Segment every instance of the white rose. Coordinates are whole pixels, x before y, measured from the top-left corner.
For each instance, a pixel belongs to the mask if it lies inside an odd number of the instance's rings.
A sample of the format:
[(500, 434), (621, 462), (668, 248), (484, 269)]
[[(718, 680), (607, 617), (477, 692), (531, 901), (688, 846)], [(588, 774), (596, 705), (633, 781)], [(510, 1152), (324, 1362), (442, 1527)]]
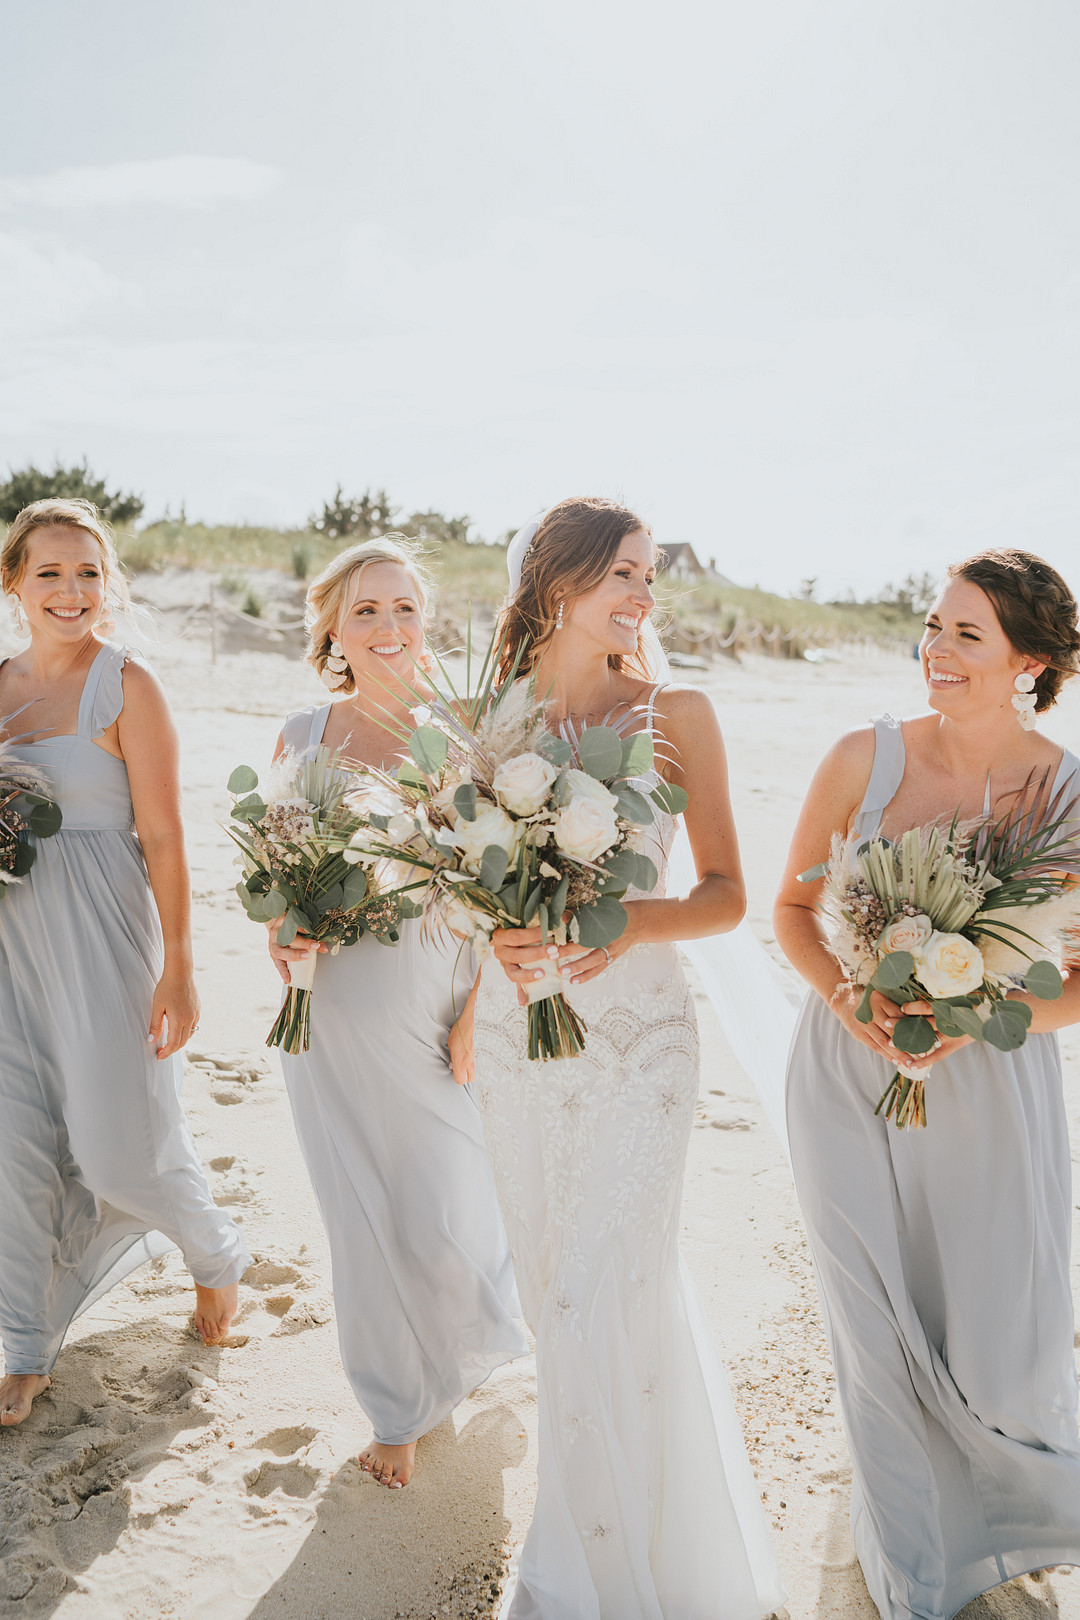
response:
[(550, 762), (535, 752), (527, 751), (501, 764), (494, 774), (493, 787), (503, 806), (514, 815), (528, 816), (537, 812), (546, 800), (550, 786), (559, 772)]
[(597, 798), (578, 795), (559, 811), (555, 821), (554, 834), (557, 845), (570, 857), (593, 862), (616, 842), (619, 832), (613, 804), (602, 804)]
[(983, 983), (985, 972), (983, 958), (977, 946), (963, 935), (934, 931), (921, 951), (917, 967), (919, 981), (930, 996), (943, 998), (971, 993)]
[(468, 941), (479, 961), (484, 963), (491, 954), (490, 937), (497, 925), (495, 919), (486, 917), (483, 913), (473, 911), (456, 898), (452, 898), (445, 904), (444, 919), (451, 930)]
[(565, 774), (564, 780), (568, 797), (595, 801), (612, 809), (617, 805), (617, 799), (606, 786), (586, 772), (576, 769), (568, 769)]
[(924, 913), (913, 916), (903, 915), (895, 917), (882, 931), (876, 943), (877, 953), (884, 954), (901, 951), (908, 952), (918, 961), (934, 931), (932, 922)]
[(405, 800), (382, 782), (376, 782), (348, 796), (346, 802), (361, 815), (393, 816), (402, 813), (405, 809)]
[(474, 875), (478, 875), (484, 851), (488, 846), (495, 845), (505, 850), (510, 861), (516, 857), (519, 838), (517, 825), (498, 805), (480, 804), (474, 820), (460, 819), (456, 830), (455, 841), (462, 854), (463, 865)]
[(387, 842), (396, 843), (405, 843), (416, 833), (416, 819), (414, 815), (403, 811), (390, 816), (384, 837)]

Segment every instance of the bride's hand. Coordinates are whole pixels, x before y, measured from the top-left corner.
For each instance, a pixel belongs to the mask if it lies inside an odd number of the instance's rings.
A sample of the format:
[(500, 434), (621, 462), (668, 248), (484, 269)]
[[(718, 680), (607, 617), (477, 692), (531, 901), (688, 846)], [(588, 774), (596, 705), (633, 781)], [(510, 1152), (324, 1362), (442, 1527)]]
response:
[(569, 985), (576, 961), (590, 953), (579, 945), (569, 943), (561, 947), (551, 942), (544, 946), (540, 927), (513, 929), (496, 929), (492, 936), (491, 943), (496, 958), (509, 978), (518, 985), (519, 1004), (526, 1005), (524, 986), (545, 976), (541, 963), (558, 962), (560, 973)]
[(650, 902), (624, 901), (623, 905), (627, 915), (627, 924), (622, 934), (606, 946), (589, 950), (573, 962), (571, 984), (586, 983), (605, 971), (615, 960), (641, 941), (643, 910)]
[(282, 980), (287, 984), (291, 982), (288, 963), (305, 960), (313, 949), (318, 952), (326, 953), (327, 948), (323, 943), (318, 943), (302, 932), (297, 933), (294, 944), (284, 947), (277, 944), (277, 936), (283, 919), (277, 918), (267, 923), (269, 953)]
[(902, 1009), (877, 991), (872, 991), (870, 1002), (873, 1018), (872, 1022), (861, 1023), (855, 1015), (864, 995), (861, 989), (841, 981), (829, 1002), (830, 1008), (852, 1037), (874, 1052), (892, 1062), (905, 1058), (892, 1045), (891, 1033), (896, 1021), (901, 1015)]

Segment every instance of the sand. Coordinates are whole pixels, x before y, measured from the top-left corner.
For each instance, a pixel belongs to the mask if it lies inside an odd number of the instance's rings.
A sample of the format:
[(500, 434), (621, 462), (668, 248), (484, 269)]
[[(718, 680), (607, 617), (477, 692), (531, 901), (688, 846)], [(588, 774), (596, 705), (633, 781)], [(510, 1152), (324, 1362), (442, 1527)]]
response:
[[(139, 1620), (211, 1613), (219, 1620), (427, 1620), (492, 1613), (504, 1561), (529, 1524), (535, 1467), (535, 1387), (530, 1360), (504, 1368), (419, 1446), (417, 1474), (407, 1490), (390, 1494), (361, 1473), (353, 1459), (371, 1434), (338, 1365), (326, 1245), (295, 1139), (279, 1066), (263, 1045), (279, 996), (260, 932), (245, 920), (233, 895), (232, 849), (220, 828), (230, 768), (267, 760), (283, 714), (323, 694), (311, 672), (285, 655), (224, 651), (212, 666), (202, 631), (152, 652), (180, 723), (195, 902), (195, 943), (204, 1014), (188, 1064), (185, 1104), (218, 1201), (235, 1214), (258, 1261), (243, 1282), (241, 1311), (230, 1347), (206, 1350), (187, 1328), (194, 1295), (175, 1254), (135, 1274), (76, 1323), (47, 1392), (22, 1428), (0, 1432), (0, 1617)], [(850, 1473), (800, 1216), (781, 1151), (701, 996), (705, 1060), (684, 1203), (683, 1244), (732, 1379), (789, 1590), (791, 1620), (874, 1620), (846, 1527)], [(872, 653), (811, 666), (753, 658), (694, 676), (714, 695), (725, 730), (756, 931), (774, 951), (768, 915), (781, 860), (811, 769), (835, 734), (886, 708), (904, 714), (922, 706), (918, 665), (896, 654)], [(1013, 1583), (964, 1610), (964, 1618), (1050, 1616), (1080, 1620), (1080, 1571)], [(1074, 1160), (1080, 1141), (1080, 1032), (1063, 1041)], [(1080, 690), (1065, 699), (1049, 730), (1080, 752)]]

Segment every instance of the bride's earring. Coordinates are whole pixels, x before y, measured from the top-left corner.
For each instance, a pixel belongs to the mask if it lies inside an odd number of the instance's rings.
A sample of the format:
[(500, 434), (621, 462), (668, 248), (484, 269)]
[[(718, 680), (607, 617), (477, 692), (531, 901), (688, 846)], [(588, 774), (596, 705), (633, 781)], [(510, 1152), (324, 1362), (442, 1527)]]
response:
[(11, 612), (16, 632), (21, 635), (27, 632), (27, 622), (23, 613), (20, 599), (16, 596), (11, 599)]
[(344, 656), (342, 647), (338, 639), (333, 639), (322, 669), (320, 676), (327, 688), (333, 691), (339, 689), (346, 681), (349, 669), (348, 662)]
[(1011, 700), (1021, 727), (1026, 730), (1033, 730), (1036, 724), (1036, 714), (1035, 679), (1029, 672), (1021, 672), (1014, 680), (1015, 693)]
[(561, 600), (558, 605), (555, 623), (556, 630), (560, 630), (563, 626), (564, 614), (564, 605)]

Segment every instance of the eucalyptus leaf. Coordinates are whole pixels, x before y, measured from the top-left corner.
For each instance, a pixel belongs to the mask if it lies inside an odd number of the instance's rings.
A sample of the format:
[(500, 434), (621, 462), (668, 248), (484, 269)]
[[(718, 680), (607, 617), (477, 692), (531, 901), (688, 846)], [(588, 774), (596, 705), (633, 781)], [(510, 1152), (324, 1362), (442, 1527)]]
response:
[(1015, 1050), (1024, 1044), (1032, 1018), (1032, 1010), (1024, 1003), (1006, 1000), (999, 1003), (983, 1025), (984, 1040), (999, 1050), (1006, 1052)]
[(434, 726), (420, 726), (410, 735), (408, 747), (410, 756), (418, 768), (428, 776), (432, 775), (441, 770), (446, 761), (448, 752), (448, 740), (444, 733)]
[(540, 907), (542, 895), (542, 885), (538, 882), (530, 891), (526, 899), (522, 914), (522, 925), (527, 927), (531, 925)]
[(604, 871), (617, 879), (624, 888), (632, 886), (647, 892), (654, 888), (658, 878), (657, 868), (649, 858), (631, 849), (623, 849), (604, 863)]
[(580, 908), (576, 913), (578, 928), (578, 941), (582, 946), (593, 949), (609, 945), (625, 931), (628, 919), (625, 909), (619, 901), (607, 896), (602, 896), (591, 905)]
[(539, 736), (534, 745), (535, 751), (544, 757), (553, 765), (561, 769), (570, 763), (573, 756), (571, 747), (564, 739), (546, 731)]
[(277, 945), (286, 947), (292, 944), (297, 934), (297, 924), (294, 920), (294, 913), (290, 910), (284, 917), (277, 935)]
[(619, 775), (623, 753), (623, 743), (618, 733), (612, 728), (603, 726), (585, 728), (579, 739), (577, 752), (582, 769), (597, 780), (607, 780)]
[(506, 851), (500, 846), (492, 844), (486, 847), (481, 860), (480, 881), (483, 887), (492, 892), (497, 892), (503, 884), (509, 860)]
[(60, 830), (62, 823), (62, 812), (59, 805), (50, 801), (36, 804), (30, 811), (27, 820), (30, 828), (35, 836), (42, 839), (53, 836)]
[(227, 788), (229, 792), (235, 795), (249, 794), (257, 788), (259, 779), (257, 774), (252, 767), (245, 765), (240, 765), (233, 770), (228, 780)]
[(654, 820), (654, 814), (648, 799), (640, 793), (624, 784), (618, 784), (613, 790), (616, 796), (618, 814), (626, 820), (639, 825), (651, 825)]
[(464, 820), (471, 822), (476, 819), (477, 807), (477, 790), (475, 784), (471, 782), (460, 784), (453, 796), (453, 801), (455, 808)]
[(320, 916), (324, 916), (332, 910), (341, 907), (343, 903), (344, 889), (343, 884), (335, 884), (314, 902)]
[(873, 985), (867, 984), (856, 1012), (856, 1019), (863, 1024), (870, 1024), (873, 1020), (873, 1011), (871, 1000)]
[[(415, 919), (421, 917), (424, 909), (423, 903), (403, 894), (400, 904), (402, 918), (409, 919)], [(398, 934), (391, 932), (391, 938), (394, 943), (398, 940)]]
[(956, 1013), (961, 1009), (952, 1007), (949, 1002), (944, 1000), (934, 999), (931, 1003), (935, 1022), (940, 1035), (950, 1038), (955, 1038), (967, 1032), (956, 1018)]
[(1055, 1000), (1061, 997), (1064, 986), (1062, 976), (1058, 968), (1052, 961), (1040, 960), (1032, 963), (1023, 976), (1024, 988), (1030, 993), (1041, 999)]
[(689, 800), (688, 795), (682, 787), (662, 780), (649, 796), (661, 811), (673, 816), (681, 814), (686, 810)]
[(231, 814), (235, 819), (247, 822), (258, 821), (266, 814), (267, 805), (258, 794), (252, 793), (239, 800), (232, 808)]
[(893, 1044), (899, 1051), (915, 1055), (920, 1055), (930, 1052), (935, 1046), (937, 1039), (933, 1025), (929, 1019), (921, 1015), (916, 1016), (904, 1016), (897, 1020), (892, 1031)]
[(652, 739), (647, 731), (639, 731), (624, 740), (622, 747), (622, 756), (618, 775), (623, 777), (643, 775), (652, 768), (654, 761), (654, 748)]
[(358, 865), (352, 867), (348, 875), (344, 880), (342, 886), (342, 904), (344, 909), (350, 910), (360, 905), (367, 896), (368, 880), (363, 868)]
[(569, 873), (564, 873), (549, 903), (549, 913), (556, 923), (561, 922), (565, 909), (569, 886)]
[(265, 896), (265, 904), (269, 918), (283, 917), (289, 909), (287, 899), (277, 890), (268, 890)]
[(975, 1010), (968, 1006), (959, 1005), (950, 1007), (949, 1022), (957, 1028), (959, 1033), (969, 1035), (973, 1040), (980, 1041), (985, 1039), (985, 1026), (983, 1021)]
[(30, 843), (20, 838), (16, 843), (11, 859), (11, 871), (13, 876), (18, 877), (25, 876), (32, 868), (36, 859), (36, 851)]
[(884, 956), (878, 964), (872, 979), (873, 987), (887, 996), (892, 991), (900, 990), (910, 979), (914, 971), (914, 958), (909, 952), (897, 951)]

